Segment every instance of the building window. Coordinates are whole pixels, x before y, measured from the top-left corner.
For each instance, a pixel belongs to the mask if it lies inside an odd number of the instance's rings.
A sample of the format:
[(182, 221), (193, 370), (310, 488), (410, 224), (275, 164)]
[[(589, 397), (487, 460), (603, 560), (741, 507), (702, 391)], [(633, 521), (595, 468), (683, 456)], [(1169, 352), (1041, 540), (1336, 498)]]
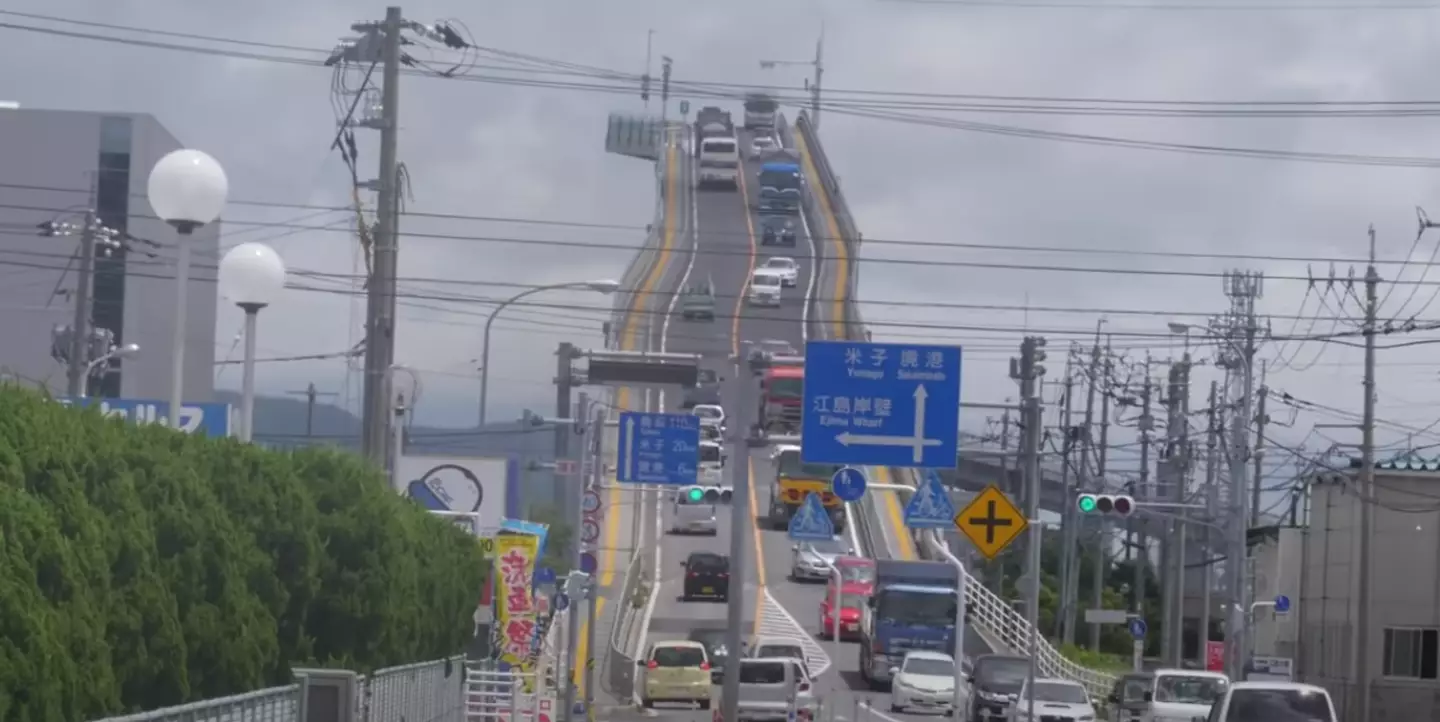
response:
[(1437, 679), (1437, 667), (1440, 663), (1440, 630), (1433, 628), (1385, 628), (1383, 643), (1384, 651), (1382, 675), (1389, 677), (1432, 680)]

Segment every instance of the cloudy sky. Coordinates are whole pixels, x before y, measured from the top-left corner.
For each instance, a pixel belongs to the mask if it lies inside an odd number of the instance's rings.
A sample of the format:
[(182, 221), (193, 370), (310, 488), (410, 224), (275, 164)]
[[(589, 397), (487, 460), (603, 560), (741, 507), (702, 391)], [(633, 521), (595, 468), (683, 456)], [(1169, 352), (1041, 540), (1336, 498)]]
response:
[[(1342, 10), (1290, 0), (1239, 9), (1160, 8), (1173, 3), (1026, 3), (1027, 7), (869, 0), (701, 2), (502, 0), (488, 3), (430, 2), (406, 7), (410, 19), (459, 18), (483, 47), (626, 73), (643, 71), (648, 28), (656, 53), (674, 57), (676, 82), (801, 86), (808, 67), (760, 70), (759, 59), (807, 59), (824, 24), (827, 104), (821, 136), (866, 241), (861, 294), (877, 337), (941, 339), (965, 345), (970, 401), (1001, 401), (1006, 361), (1026, 328), (1050, 338), (1050, 377), (1060, 377), (1069, 341), (1086, 341), (1100, 317), (1128, 360), (1173, 358), (1182, 344), (1166, 337), (1168, 320), (1201, 324), (1227, 304), (1217, 272), (1236, 266), (1268, 273), (1261, 304), (1277, 335), (1351, 330), (1364, 289), (1306, 288), (1307, 268), (1328, 275), (1332, 259), (1361, 259), (1373, 223), (1381, 259), (1414, 263), (1381, 265), (1382, 274), (1433, 284), (1382, 288), (1384, 319), (1440, 320), (1440, 273), (1425, 276), (1440, 230), (1416, 240), (1415, 206), (1432, 206), (1440, 218), (1431, 124), (1438, 105), (1353, 105), (1439, 98), (1431, 42), (1440, 12), (1357, 2)], [(422, 371), (422, 422), (474, 424), (484, 298), (509, 296), (518, 286), (620, 276), (652, 213), (651, 168), (602, 150), (606, 114), (643, 109), (637, 93), (614, 92), (617, 82), (557, 71), (559, 65), (485, 53), (466, 79), (404, 78), (401, 153), (411, 177), (410, 211), (469, 217), (408, 219), (400, 269), (405, 292), (398, 360)], [(42, 35), (6, 29), (0, 60), (13, 69), (3, 95), (27, 106), (153, 113), (184, 142), (214, 154), (229, 170), (234, 198), (265, 203), (332, 205), (346, 202), (348, 174), (328, 146), (335, 129), (330, 73), (320, 68)], [(12, 0), (8, 9), (193, 35), (188, 39), (6, 16), (0, 22), (271, 56), (314, 58), (301, 50), (220, 43), (226, 39), (326, 50), (357, 20), (383, 15), (383, 7), (326, 0), (253, 0), (243, 3)], [(231, 243), (266, 238), (293, 268), (339, 275), (300, 280), (323, 291), (291, 291), (265, 320), (261, 354), (275, 357), (339, 352), (359, 341), (363, 307), (343, 292), (361, 267), (351, 238), (342, 215), (236, 204), (227, 215)], [(496, 324), (492, 365), (492, 419), (547, 403), (557, 341), (596, 344), (611, 301), (589, 293), (551, 293), (542, 300), (563, 308), (517, 308)], [(1275, 410), (1288, 441), (1315, 449), (1359, 439), (1354, 430), (1310, 428), (1360, 410), (1360, 350), (1335, 344), (1270, 342), (1264, 345), (1271, 386), (1344, 413)], [(1435, 353), (1424, 345), (1381, 352), (1380, 410), (1383, 440), (1435, 443)], [(261, 391), (278, 392), (313, 382), (354, 406), (360, 383), (342, 360), (266, 364), (258, 375)], [(239, 314), (226, 307), (217, 319), (220, 357), (233, 357)], [(1293, 157), (1360, 156), (1366, 164), (1295, 162)], [(1185, 153), (1127, 147), (1106, 138), (1191, 148)], [(1214, 148), (1266, 150), (1262, 159), (1193, 151)], [(374, 166), (374, 139), (362, 133), (361, 167)], [(591, 243), (593, 248), (515, 243), (506, 238)], [(1189, 101), (1279, 101), (1293, 105), (1183, 104)], [(1195, 407), (1213, 374), (1199, 369)], [(217, 376), (220, 386), (239, 385), (234, 367)], [(256, 228), (263, 221), (310, 228)]]

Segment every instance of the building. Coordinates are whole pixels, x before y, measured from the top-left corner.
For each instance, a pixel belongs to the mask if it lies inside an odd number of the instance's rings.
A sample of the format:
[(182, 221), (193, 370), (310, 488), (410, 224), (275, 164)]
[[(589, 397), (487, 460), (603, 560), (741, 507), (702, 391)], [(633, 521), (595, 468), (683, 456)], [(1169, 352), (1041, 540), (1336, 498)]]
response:
[[(163, 155), (183, 145), (150, 115), (43, 110), (0, 107), (0, 329), (6, 342), (0, 346), (0, 377), (45, 386), (58, 395), (65, 391), (65, 369), (51, 354), (53, 328), (72, 322), (79, 235), (40, 236), (37, 225), (49, 221), (81, 222), (86, 208), (94, 208), (102, 225), (134, 240), (96, 260), (91, 317), (94, 328), (112, 331), (117, 344), (137, 343), (140, 353), (118, 361), (89, 383), (91, 396), (168, 400), (170, 393), (175, 295), (174, 245), (177, 233), (154, 215), (145, 197), (149, 171)], [(215, 223), (195, 232), (187, 302), (184, 393), (186, 401), (212, 401), (219, 224)]]
[[(1371, 678), (1372, 720), (1428, 720), (1440, 703), (1440, 464), (1401, 461), (1377, 464), (1371, 547), (1371, 615), (1367, 655)], [(1357, 493), (1358, 468), (1342, 473), (1325, 473), (1313, 478), (1310, 487), (1309, 520), (1301, 546), (1300, 592), (1295, 612), (1299, 633), (1294, 645), (1297, 677), (1330, 688), (1344, 719), (1358, 716), (1355, 642), (1357, 589), (1358, 529), (1363, 502)]]

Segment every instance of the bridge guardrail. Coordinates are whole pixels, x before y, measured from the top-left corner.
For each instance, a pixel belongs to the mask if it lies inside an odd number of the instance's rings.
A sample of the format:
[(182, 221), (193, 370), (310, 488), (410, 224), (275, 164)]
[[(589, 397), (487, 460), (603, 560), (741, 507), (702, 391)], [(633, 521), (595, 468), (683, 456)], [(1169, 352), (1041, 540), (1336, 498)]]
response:
[(618, 606), (609, 641), (609, 645), (600, 677), (607, 691), (618, 700), (629, 700), (633, 695), (636, 652), (631, 646), (635, 623), (640, 611), (652, 590), (646, 583), (642, 550), (637, 548), (633, 552), (626, 570), (621, 593), (614, 601)]
[[(844, 327), (846, 338), (858, 340), (868, 339), (857, 303), (861, 237), (845, 202), (838, 180), (814, 132), (807, 114), (802, 110), (796, 120), (796, 130), (805, 136), (807, 150), (819, 177), (809, 180), (827, 194), (831, 211), (846, 249), (850, 272), (847, 281)], [(1029, 635), (1033, 633), (1024, 617), (970, 575), (967, 585), (967, 603), (977, 624), (993, 634), (1000, 642), (1014, 650), (1028, 649)], [(1069, 678), (1080, 682), (1097, 695), (1107, 695), (1114, 676), (1081, 667), (1065, 658), (1041, 635), (1037, 640), (1037, 663), (1045, 674)], [(911, 533), (921, 557), (940, 561), (943, 557), (919, 535)], [(921, 480), (921, 475), (912, 469), (894, 469), (894, 477), (914, 488)], [(870, 496), (861, 504), (866, 507), (858, 517), (867, 519), (877, 512)], [(907, 502), (907, 495), (903, 491), (899, 495), (902, 503)], [(807, 213), (819, 212), (807, 205)], [(812, 223), (812, 227), (825, 227), (819, 223)], [(871, 546), (878, 548), (872, 537)], [(940, 545), (941, 540), (928, 540)]]
[(662, 160), (655, 163), (656, 201), (648, 235), (637, 250), (621, 278), (620, 288), (615, 298), (609, 334), (606, 339), (606, 347), (614, 351), (619, 347), (626, 317), (633, 302), (638, 285), (647, 277), (658, 257), (658, 252), (663, 234), (664, 213), (666, 202), (666, 164)]

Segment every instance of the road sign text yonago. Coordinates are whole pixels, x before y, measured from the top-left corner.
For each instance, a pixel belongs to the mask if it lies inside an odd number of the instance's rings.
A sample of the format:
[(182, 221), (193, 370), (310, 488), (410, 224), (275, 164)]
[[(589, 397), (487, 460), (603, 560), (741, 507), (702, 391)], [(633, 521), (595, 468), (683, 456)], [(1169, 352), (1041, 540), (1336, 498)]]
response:
[(806, 344), (802, 432), (802, 455), (805, 462), (867, 466), (954, 468), (957, 462), (962, 353), (960, 347), (832, 341), (812, 341)]

